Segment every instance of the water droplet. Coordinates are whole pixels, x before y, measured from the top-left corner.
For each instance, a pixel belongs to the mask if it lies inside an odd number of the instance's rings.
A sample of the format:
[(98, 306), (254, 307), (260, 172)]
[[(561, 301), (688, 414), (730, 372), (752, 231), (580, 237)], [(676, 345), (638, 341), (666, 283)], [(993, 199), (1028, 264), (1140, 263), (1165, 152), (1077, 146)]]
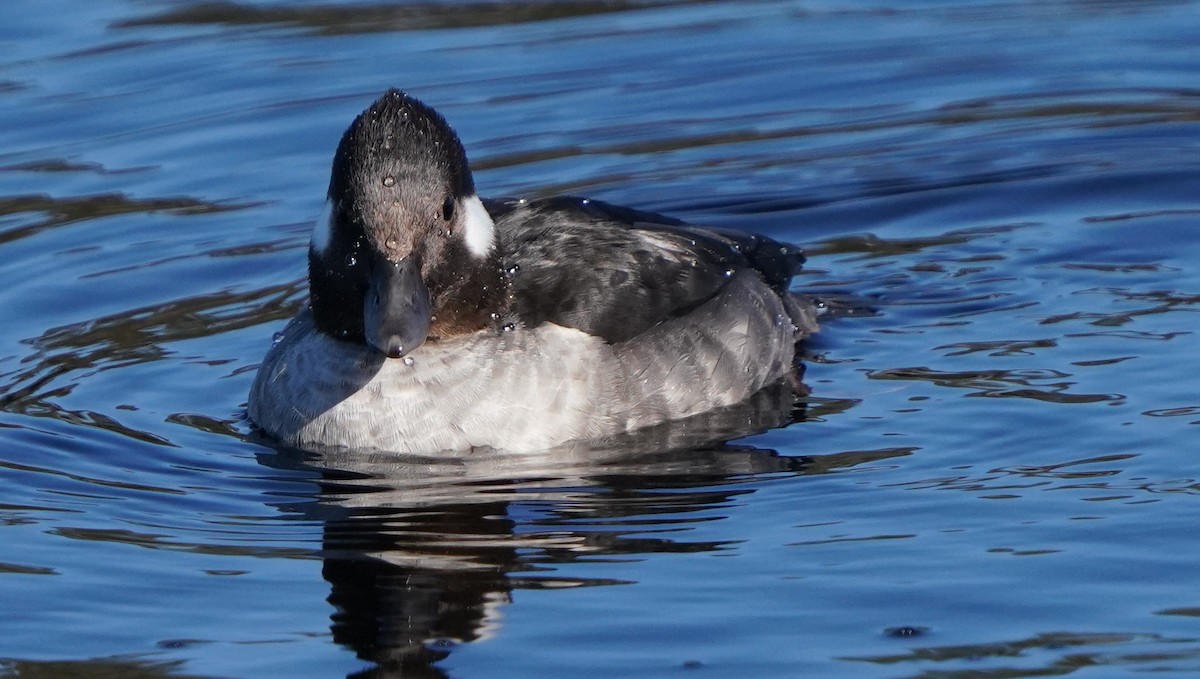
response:
[(452, 230), (448, 228), (444, 231), (444, 236), (448, 238), (452, 236)]
[(490, 317), (492, 321), (498, 321), (500, 317), (500, 315), (496, 312), (490, 312)]
[(390, 238), (386, 240), (385, 244), (388, 249), (394, 249), (397, 245), (397, 240)]
[(514, 264), (506, 270), (506, 273), (511, 276), (519, 272), (520, 267), (518, 264)]
[(512, 332), (515, 328), (515, 323), (510, 322), (506, 323), (501, 327), (504, 332)]
[(407, 356), (402, 359), (405, 365), (410, 367), (415, 365), (415, 360), (412, 356)]
[(727, 278), (731, 278), (735, 275), (735, 270), (731, 268), (724, 270), (724, 276)]
[(356, 266), (357, 262), (356, 257), (352, 254), (346, 256), (345, 261), (346, 266), (351, 267)]
[(887, 636), (899, 638), (905, 638), (922, 636), (928, 633), (929, 628), (921, 626), (901, 626), (899, 627), (893, 627), (885, 629), (884, 632)]
[(590, 200), (585, 198), (581, 200), (581, 204), (586, 206), (590, 204)]
[(390, 175), (386, 175), (382, 181), (383, 185), (389, 187), (395, 185), (395, 178)]
[(271, 346), (276, 346), (282, 341), (284, 334), (282, 331), (278, 331), (272, 334)]

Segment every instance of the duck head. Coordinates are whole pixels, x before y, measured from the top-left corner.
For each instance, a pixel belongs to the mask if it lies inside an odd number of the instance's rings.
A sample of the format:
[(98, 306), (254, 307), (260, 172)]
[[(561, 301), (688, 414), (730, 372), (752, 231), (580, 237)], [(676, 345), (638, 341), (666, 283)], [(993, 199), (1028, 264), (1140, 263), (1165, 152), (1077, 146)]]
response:
[(315, 225), (309, 249), (309, 282), (314, 321), (320, 331), (343, 341), (362, 342), (392, 359), (407, 356), (425, 343), (477, 331), (491, 325), (506, 297), (493, 220), (476, 194), (463, 145), (446, 121), (432, 108), (397, 90), (390, 90), (354, 120), (343, 136), (334, 156), (325, 212)]

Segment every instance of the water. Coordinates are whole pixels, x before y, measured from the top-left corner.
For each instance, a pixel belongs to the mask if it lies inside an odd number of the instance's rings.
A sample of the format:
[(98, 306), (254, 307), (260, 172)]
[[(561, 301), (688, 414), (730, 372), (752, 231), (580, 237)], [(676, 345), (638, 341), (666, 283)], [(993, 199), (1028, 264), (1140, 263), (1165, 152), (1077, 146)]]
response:
[[(15, 1), (0, 7), (0, 481), (0, 672), (11, 675), (594, 677), (631, 676), (1107, 676), (1200, 669), (1200, 584), (1196, 578), (1198, 310), (1200, 306), (1200, 90), (1196, 89), (1200, 3), (1163, 1), (364, 4)], [(465, 139), (484, 195), (582, 194), (720, 226), (743, 226), (806, 246), (812, 257), (798, 287), (873, 310), (832, 320), (808, 348), (809, 398), (796, 411), (767, 395), (739, 418), (754, 425), (790, 423), (720, 445), (698, 445), (705, 436), (734, 435), (727, 422), (703, 422), (588, 455), (430, 461), (297, 455), (254, 436), (242, 413), (253, 370), (277, 332), (304, 300), (304, 253), (337, 139), (350, 120), (388, 86), (402, 86), (443, 111)]]

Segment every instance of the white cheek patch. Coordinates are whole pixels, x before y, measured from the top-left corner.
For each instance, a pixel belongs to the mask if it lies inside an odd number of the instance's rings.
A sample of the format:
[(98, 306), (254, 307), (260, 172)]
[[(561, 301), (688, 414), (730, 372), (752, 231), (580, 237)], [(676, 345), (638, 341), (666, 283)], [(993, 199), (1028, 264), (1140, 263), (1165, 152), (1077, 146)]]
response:
[(480, 199), (473, 195), (462, 200), (461, 205), (464, 216), (464, 239), (468, 250), (477, 258), (485, 258), (494, 248), (495, 226), (493, 221)]
[(324, 208), (321, 214), (315, 222), (312, 233), (310, 243), (311, 248), (318, 254), (323, 254), (327, 251), (332, 239), (333, 223), (332, 225), (333, 213), (333, 201), (327, 200)]

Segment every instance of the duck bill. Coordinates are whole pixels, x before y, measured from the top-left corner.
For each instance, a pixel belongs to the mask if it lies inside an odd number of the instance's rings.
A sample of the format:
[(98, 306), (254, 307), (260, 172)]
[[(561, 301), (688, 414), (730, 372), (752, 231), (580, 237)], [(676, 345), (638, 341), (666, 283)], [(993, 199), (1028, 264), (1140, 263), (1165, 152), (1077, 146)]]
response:
[(431, 302), (429, 292), (421, 276), (418, 257), (410, 256), (393, 263), (380, 255), (374, 264), (367, 291), (364, 310), (364, 335), (367, 343), (390, 358), (404, 357), (422, 345), (427, 337), (431, 321)]

